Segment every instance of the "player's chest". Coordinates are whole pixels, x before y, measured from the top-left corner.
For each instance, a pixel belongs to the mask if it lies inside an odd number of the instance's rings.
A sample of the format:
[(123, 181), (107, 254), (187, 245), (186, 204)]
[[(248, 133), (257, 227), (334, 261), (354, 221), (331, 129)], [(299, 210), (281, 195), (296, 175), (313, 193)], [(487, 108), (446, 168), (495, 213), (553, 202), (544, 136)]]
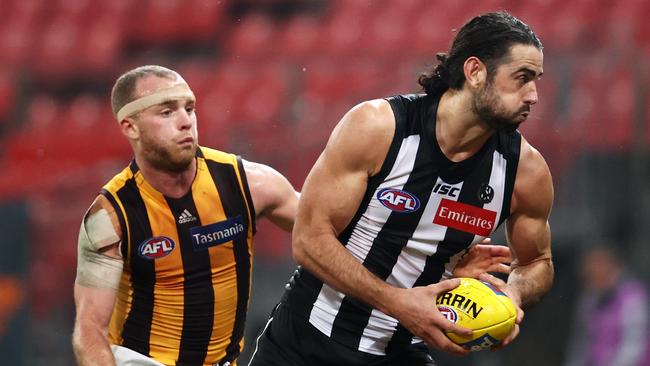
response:
[(387, 231), (399, 236), (408, 236), (414, 240), (433, 241), (443, 241), (447, 236), (456, 234), (483, 237), (487, 237), (497, 228), (506, 195), (504, 184), (498, 181), (482, 180), (471, 180), (449, 183), (439, 178), (427, 184), (405, 184), (399, 185), (386, 181), (377, 188), (370, 200), (365, 217), (380, 230)]

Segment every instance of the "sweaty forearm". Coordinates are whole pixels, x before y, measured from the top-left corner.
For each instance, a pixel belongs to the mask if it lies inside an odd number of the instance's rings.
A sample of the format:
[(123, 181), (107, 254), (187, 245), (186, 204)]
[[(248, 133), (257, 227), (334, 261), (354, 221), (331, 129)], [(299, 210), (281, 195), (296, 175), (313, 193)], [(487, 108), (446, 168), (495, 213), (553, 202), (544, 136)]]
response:
[(389, 302), (396, 289), (380, 279), (366, 269), (360, 261), (356, 258), (333, 236), (322, 236), (308, 241), (294, 238), (294, 257), (299, 264), (333, 288), (357, 299), (385, 313), (390, 315)]
[(520, 297), (521, 302), (520, 306), (524, 308), (540, 301), (544, 294), (550, 290), (553, 281), (554, 273), (552, 259), (541, 259), (524, 265), (519, 265), (513, 264), (513, 268), (508, 280), (508, 285), (516, 289)]

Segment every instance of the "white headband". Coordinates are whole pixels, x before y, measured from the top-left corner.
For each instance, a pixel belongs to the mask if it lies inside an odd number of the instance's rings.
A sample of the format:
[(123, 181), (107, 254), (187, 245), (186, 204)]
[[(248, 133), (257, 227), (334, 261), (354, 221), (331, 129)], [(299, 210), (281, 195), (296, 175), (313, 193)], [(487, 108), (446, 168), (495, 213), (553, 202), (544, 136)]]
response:
[(195, 97), (191, 90), (187, 84), (182, 83), (172, 86), (172, 87), (159, 90), (153, 93), (130, 102), (123, 106), (117, 113), (117, 121), (120, 122), (125, 118), (152, 106), (160, 104), (170, 100), (183, 99), (189, 99), (194, 101)]

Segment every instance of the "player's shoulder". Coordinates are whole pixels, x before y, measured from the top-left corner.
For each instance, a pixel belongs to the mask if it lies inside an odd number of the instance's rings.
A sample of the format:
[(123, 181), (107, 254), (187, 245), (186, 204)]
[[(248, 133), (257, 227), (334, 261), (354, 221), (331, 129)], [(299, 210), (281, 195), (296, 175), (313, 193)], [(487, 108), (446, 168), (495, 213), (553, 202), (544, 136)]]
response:
[(329, 139), (323, 154), (324, 158), (336, 165), (347, 162), (350, 169), (366, 170), (371, 175), (379, 170), (389, 149), (396, 130), (395, 119), (390, 105), (385, 99), (374, 99), (360, 103), (349, 110), (334, 129)]
[(119, 242), (122, 235), (122, 230), (115, 208), (105, 195), (99, 194), (92, 203), (86, 212), (82, 220), (81, 231), (85, 233), (88, 243), (92, 248), (99, 249)]
[(342, 132), (354, 139), (359, 143), (375, 141), (393, 133), (395, 122), (391, 107), (388, 101), (384, 99), (375, 99), (362, 102), (356, 105), (347, 112), (335, 130), (335, 133)]
[(113, 195), (116, 195), (118, 191), (124, 187), (127, 183), (134, 175), (134, 171), (132, 168), (132, 164), (129, 164), (119, 172), (115, 175), (107, 182), (106, 182), (102, 188), (107, 192)]
[(284, 178), (284, 176), (271, 166), (265, 164), (242, 159), (242, 164), (248, 180), (249, 184), (257, 182), (263, 182), (270, 179), (277, 179)]
[(518, 167), (518, 171), (527, 175), (539, 176), (537, 178), (542, 178), (546, 176), (550, 178), (551, 174), (547, 163), (540, 151), (533, 146), (528, 140), (521, 136), (520, 157)]
[(549, 212), (553, 201), (554, 192), (552, 178), (550, 170), (544, 158), (540, 152), (529, 143), (526, 139), (522, 137), (521, 142), (521, 149), (514, 188), (513, 207), (513, 212), (517, 211), (517, 207), (526, 208), (538, 211), (545, 215)]
[(99, 193), (89, 207), (85, 216), (88, 216), (103, 209), (107, 211), (111, 215), (115, 215), (115, 210), (113, 206), (105, 195)]
[(292, 185), (287, 178), (271, 166), (261, 163), (254, 162), (242, 159), (243, 167), (246, 174), (248, 185), (256, 214), (263, 214), (269, 206), (277, 206), (283, 203), (297, 201), (298, 195)]
[(117, 231), (121, 233), (121, 229), (116, 209), (114, 206), (104, 194), (99, 194), (94, 200), (86, 212), (84, 216), (83, 220), (85, 224), (94, 217), (102, 216), (106, 217), (110, 220)]

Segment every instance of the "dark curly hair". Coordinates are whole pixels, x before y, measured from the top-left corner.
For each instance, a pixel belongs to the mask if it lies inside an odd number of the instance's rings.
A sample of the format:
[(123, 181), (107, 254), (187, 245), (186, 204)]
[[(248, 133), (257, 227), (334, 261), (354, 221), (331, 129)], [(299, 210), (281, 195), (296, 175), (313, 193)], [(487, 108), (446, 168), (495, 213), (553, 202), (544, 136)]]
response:
[(517, 44), (532, 45), (541, 51), (544, 47), (536, 34), (522, 21), (506, 12), (493, 12), (474, 17), (461, 28), (453, 41), (449, 53), (438, 53), (436, 57), (439, 63), (429, 72), (420, 75), (418, 82), (427, 94), (431, 94), (449, 89), (459, 90), (463, 86), (465, 79), (463, 67), (467, 58), (474, 56), (480, 59), (486, 66), (490, 78), (498, 66), (504, 62), (504, 58), (508, 53), (511, 46)]

